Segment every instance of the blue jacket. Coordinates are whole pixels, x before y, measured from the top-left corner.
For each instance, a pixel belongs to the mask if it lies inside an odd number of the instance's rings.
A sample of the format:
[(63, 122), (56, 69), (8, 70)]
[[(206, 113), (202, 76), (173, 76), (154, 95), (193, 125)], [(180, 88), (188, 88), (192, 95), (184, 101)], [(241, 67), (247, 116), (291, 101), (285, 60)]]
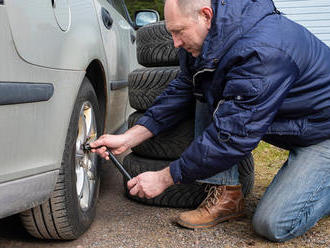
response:
[(146, 127), (155, 135), (162, 131), (171, 127), (191, 114), (194, 106), (194, 91), (203, 93), (210, 109), (213, 113), (213, 120), (200, 137), (196, 138), (179, 159), (170, 164), (170, 171), (175, 183), (189, 183), (196, 179), (206, 178), (229, 168), (243, 158), (257, 146), (261, 139), (278, 146), (289, 149), (295, 146), (307, 146), (330, 138), (330, 49), (306, 29), (277, 12), (271, 0), (227, 0), (221, 1), (211, 0), (214, 13), (211, 28), (203, 44), (202, 51), (198, 58), (194, 58), (184, 50), (180, 49), (180, 61), (181, 73), (156, 100), (154, 104), (137, 123)]

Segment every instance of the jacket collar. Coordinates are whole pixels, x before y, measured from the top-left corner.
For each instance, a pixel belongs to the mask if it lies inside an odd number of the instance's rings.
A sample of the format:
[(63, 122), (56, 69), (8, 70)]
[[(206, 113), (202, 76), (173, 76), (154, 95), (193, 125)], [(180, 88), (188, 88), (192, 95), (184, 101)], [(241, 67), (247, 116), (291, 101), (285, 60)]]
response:
[(194, 67), (198, 70), (205, 68), (214, 68), (224, 55), (230, 48), (234, 44), (246, 33), (257, 24), (260, 20), (269, 15), (273, 14), (275, 8), (272, 0), (212, 0), (211, 2), (214, 15), (212, 20), (211, 27), (207, 36), (204, 41), (200, 55), (194, 60)]

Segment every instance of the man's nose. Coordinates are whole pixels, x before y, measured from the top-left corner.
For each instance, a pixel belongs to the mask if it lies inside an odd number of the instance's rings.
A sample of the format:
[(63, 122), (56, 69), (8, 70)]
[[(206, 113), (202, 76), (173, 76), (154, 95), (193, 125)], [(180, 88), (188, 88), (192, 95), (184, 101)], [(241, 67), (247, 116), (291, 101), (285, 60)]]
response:
[(174, 35), (172, 35), (173, 40), (174, 44), (174, 47), (177, 48), (181, 47), (183, 44), (182, 40), (176, 36)]

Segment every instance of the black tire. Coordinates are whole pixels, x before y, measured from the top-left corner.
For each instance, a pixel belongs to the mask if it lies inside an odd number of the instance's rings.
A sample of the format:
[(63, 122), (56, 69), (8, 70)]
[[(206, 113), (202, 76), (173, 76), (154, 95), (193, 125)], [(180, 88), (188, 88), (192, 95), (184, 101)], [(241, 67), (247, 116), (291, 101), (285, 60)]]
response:
[[(181, 123), (167, 131), (165, 131), (156, 136), (149, 139), (137, 146), (131, 149), (137, 155), (149, 158), (169, 160), (174, 160), (180, 157), (183, 152), (189, 145), (192, 142), (194, 134), (194, 120), (188, 120)], [(128, 123), (128, 129), (135, 125), (139, 118), (143, 116), (143, 113), (138, 112), (134, 112), (129, 116)]]
[(242, 189), (243, 193), (245, 196), (252, 192), (254, 184), (255, 175), (254, 166), (254, 160), (252, 154), (249, 154), (246, 158), (239, 162), (238, 170), (239, 172), (239, 179), (242, 186)]
[[(205, 184), (196, 183), (173, 185), (160, 195), (152, 199), (139, 198), (139, 197), (130, 195), (127, 188), (127, 180), (124, 176), (124, 187), (127, 197), (136, 201), (149, 205), (153, 205), (166, 207), (185, 208), (196, 208), (205, 198), (207, 194), (205, 191)], [(125, 157), (124, 162), (124, 166), (130, 175), (134, 177), (146, 171), (155, 171), (160, 170), (168, 166), (171, 161), (159, 160), (152, 160), (137, 156), (132, 153)], [(249, 167), (254, 167), (252, 155), (239, 162), (239, 168), (242, 166), (247, 173), (243, 174), (240, 178), (243, 189), (243, 192), (245, 196), (251, 191), (253, 186), (254, 176), (255, 175), (250, 173), (255, 171)]]
[(131, 107), (135, 109), (140, 111), (144, 111), (150, 107), (153, 103), (157, 96), (161, 94), (168, 84), (170, 82), (175, 79), (179, 72), (179, 67), (160, 67), (158, 68), (143, 68), (135, 70), (129, 74), (128, 80), (129, 84), (129, 100)]
[[(206, 196), (206, 192), (204, 190), (205, 185), (196, 183), (190, 184), (182, 184), (170, 186), (167, 190), (160, 195), (152, 199), (140, 198), (139, 197), (130, 195), (127, 188), (127, 180), (124, 176), (124, 187), (127, 197), (136, 201), (149, 205), (161, 206), (166, 207), (189, 208), (194, 208), (198, 206), (203, 200)], [(136, 176), (141, 173), (147, 171), (155, 171), (160, 170), (168, 166), (171, 161), (161, 160), (152, 160), (137, 156), (135, 154), (131, 153), (124, 158), (124, 162), (123, 164), (125, 168), (132, 177)]]
[(137, 32), (137, 56), (138, 62), (142, 65), (147, 67), (160, 66), (174, 66), (179, 65), (178, 54), (178, 49), (174, 47), (173, 40), (171, 34), (167, 30), (164, 21), (150, 24), (140, 28)]
[(95, 182), (92, 193), (84, 210), (79, 203), (78, 199), (76, 183), (77, 179), (76, 172), (76, 143), (78, 136), (78, 123), (82, 108), (88, 101), (94, 112), (97, 132), (99, 135), (101, 132), (101, 125), (102, 121), (99, 111), (97, 99), (93, 88), (87, 77), (83, 81), (77, 97), (71, 117), (66, 139), (65, 149), (63, 155), (62, 161), (55, 189), (48, 200), (41, 205), (21, 213), (21, 219), (26, 229), (32, 236), (43, 239), (56, 239), (69, 240), (77, 238), (86, 231), (91, 224), (95, 216), (96, 206), (100, 184), (99, 165), (100, 159), (96, 157), (91, 160), (95, 166), (94, 175), (94, 181), (91, 179), (88, 180)]

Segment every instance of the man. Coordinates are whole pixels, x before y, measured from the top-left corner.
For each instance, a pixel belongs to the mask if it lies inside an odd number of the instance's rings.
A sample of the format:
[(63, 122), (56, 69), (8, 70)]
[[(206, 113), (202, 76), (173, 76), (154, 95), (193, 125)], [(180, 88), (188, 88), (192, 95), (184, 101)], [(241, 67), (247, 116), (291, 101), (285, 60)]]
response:
[[(330, 49), (303, 27), (287, 19), (276, 10), (271, 0), (226, 0), (210, 2), (206, 0), (167, 0), (165, 4), (165, 14), (166, 26), (171, 33), (176, 47), (181, 47), (179, 54), (180, 58), (181, 73), (156, 100), (154, 104), (138, 122), (135, 126), (122, 135), (105, 135), (90, 145), (94, 146), (105, 145), (111, 147), (115, 154), (119, 154), (170, 127), (185, 118), (194, 101), (194, 95), (203, 95), (198, 100), (205, 101), (209, 112), (213, 113), (211, 122), (186, 150), (180, 158), (161, 171), (142, 173), (127, 183), (131, 194), (149, 198), (157, 196), (173, 183), (189, 183), (197, 179), (204, 179), (231, 168), (254, 149), (262, 139), (277, 146), (291, 150), (288, 159), (278, 173), (260, 201), (253, 219), (253, 226), (257, 233), (273, 241), (284, 241), (303, 234), (321, 218), (330, 214)], [(181, 225), (192, 228), (212, 226), (225, 219), (242, 215), (243, 202), (239, 186), (224, 185), (213, 188), (214, 192), (198, 209), (181, 214), (178, 221)], [(103, 147), (96, 151), (104, 158), (109, 159)]]

